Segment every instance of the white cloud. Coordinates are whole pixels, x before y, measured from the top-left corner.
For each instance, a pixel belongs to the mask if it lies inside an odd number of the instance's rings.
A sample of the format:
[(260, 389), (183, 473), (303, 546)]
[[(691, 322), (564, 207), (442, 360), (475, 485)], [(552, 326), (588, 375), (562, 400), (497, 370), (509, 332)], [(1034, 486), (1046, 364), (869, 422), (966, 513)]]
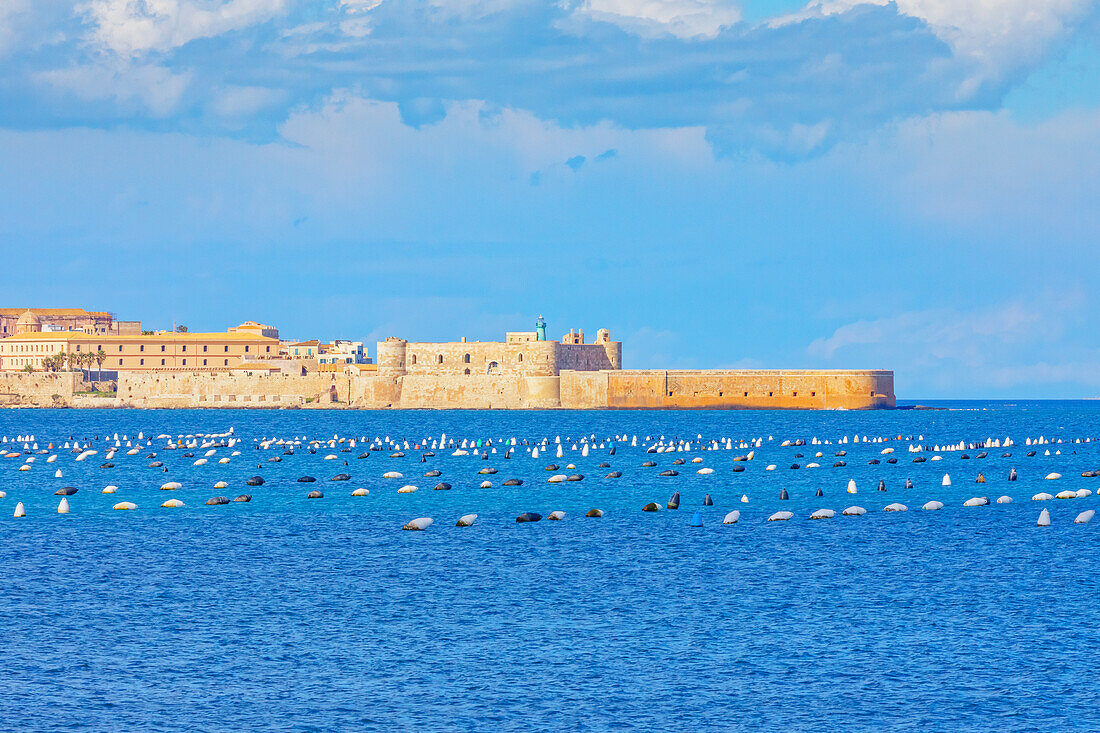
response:
[(861, 5), (896, 5), (900, 13), (925, 21), (940, 38), (950, 45), (957, 56), (968, 59), (975, 64), (977, 77), (960, 87), (960, 97), (973, 91), (973, 86), (986, 77), (996, 77), (1005, 71), (1039, 61), (1051, 43), (1066, 35), (1081, 18), (1096, 5), (1096, 0), (812, 0), (803, 11), (773, 20), (772, 24), (778, 25), (810, 18), (847, 12)]
[(642, 35), (671, 35), (681, 38), (713, 38), (724, 28), (738, 23), (742, 18), (741, 7), (730, 0), (584, 0), (577, 12), (597, 20), (614, 23), (627, 30)]
[(119, 54), (133, 56), (149, 51), (161, 51), (176, 48), (196, 39), (211, 37), (250, 26), (280, 15), (289, 4), (289, 0), (92, 0), (83, 7), (96, 27), (93, 36), (100, 44)]
[(176, 112), (191, 81), (191, 75), (185, 72), (177, 73), (160, 66), (120, 62), (67, 68), (41, 72), (35, 75), (35, 81), (57, 92), (62, 92), (86, 102), (112, 101), (122, 110), (158, 118), (164, 118)]

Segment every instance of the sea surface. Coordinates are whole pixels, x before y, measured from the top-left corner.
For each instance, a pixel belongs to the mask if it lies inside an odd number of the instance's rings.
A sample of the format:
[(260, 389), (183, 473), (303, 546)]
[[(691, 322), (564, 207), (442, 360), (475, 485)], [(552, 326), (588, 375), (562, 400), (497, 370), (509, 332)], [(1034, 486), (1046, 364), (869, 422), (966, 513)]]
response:
[[(648, 412), (0, 410), (0, 433), (11, 456), (0, 458), (0, 728), (6, 730), (171, 731), (547, 730), (1011, 731), (1100, 729), (1100, 522), (1073, 524), (1078, 513), (1100, 507), (1100, 496), (1033, 502), (1035, 493), (1100, 487), (1100, 480), (1079, 475), (1100, 468), (1100, 402), (924, 402), (938, 409), (871, 412), (720, 411)], [(169, 447), (181, 435), (239, 440), (233, 447)], [(521, 512), (567, 512), (563, 521), (515, 522)], [(943, 446), (1007, 438), (1014, 446), (943, 450)], [(69, 514), (58, 514), (56, 489), (73, 486)], [(963, 507), (974, 496), (1012, 497), (1013, 503)], [(207, 498), (248, 493), (253, 500), (207, 507)], [(690, 440), (688, 451), (647, 454), (663, 438), (664, 446)], [(389, 438), (406, 455), (392, 458), (395, 447), (369, 452), (371, 440)], [(426, 532), (401, 531), (417, 516), (435, 519)], [(547, 483), (554, 473), (584, 474), (582, 482)], [(751, 461), (733, 461), (749, 452), (739, 441), (761, 438)], [(420, 458), (444, 434), (469, 456), (448, 445)], [(77, 462), (72, 440), (99, 453)], [(834, 519), (808, 521), (811, 511), (836, 509)], [(527, 451), (546, 438), (548, 451), (533, 459)], [(454, 526), (468, 512), (479, 516), (471, 528)], [(793, 512), (791, 521), (766, 521), (780, 509)], [(865, 516), (840, 516), (852, 504), (866, 508)], [(117, 432), (122, 448), (102, 467)], [(293, 450), (260, 440), (300, 440)], [(946, 504), (940, 512), (920, 509), (933, 498)], [(883, 512), (892, 501), (906, 504), (908, 512)], [(731, 510), (742, 511), (737, 524), (721, 523)], [(132, 512), (111, 509), (121, 500), (136, 504)], [(1035, 526), (1045, 507), (1052, 526)], [(665, 507), (678, 490), (680, 509)], [(171, 497), (187, 506), (160, 508)]]

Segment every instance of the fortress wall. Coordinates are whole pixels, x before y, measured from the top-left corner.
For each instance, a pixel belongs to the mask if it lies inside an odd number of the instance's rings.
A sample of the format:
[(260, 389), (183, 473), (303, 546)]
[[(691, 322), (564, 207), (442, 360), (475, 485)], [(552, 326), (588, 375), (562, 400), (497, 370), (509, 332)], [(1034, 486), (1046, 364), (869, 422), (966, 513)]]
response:
[(562, 407), (580, 409), (604, 407), (627, 409), (658, 408), (681, 408), (823, 409), (828, 408), (864, 409), (895, 406), (892, 372), (878, 371), (680, 370), (627, 370), (596, 373), (562, 372)]
[(499, 375), (509, 375), (553, 376), (557, 374), (556, 343), (543, 341), (514, 343), (492, 342), (409, 342), (406, 349), (405, 370), (410, 375), (436, 375), (469, 376), (486, 375), (491, 362), (496, 362)]
[(18, 405), (44, 407), (72, 406), (74, 392), (90, 388), (85, 386), (81, 372), (56, 372), (52, 373), (40, 372), (29, 373), (19, 372), (0, 372), (0, 405)]
[[(620, 342), (613, 342), (606, 344), (557, 344), (557, 363), (559, 371), (565, 370), (586, 371), (606, 370), (617, 369), (621, 363), (621, 353), (610, 347), (617, 345), (621, 346)], [(617, 362), (612, 360), (618, 355)]]
[(401, 379), (399, 402), (393, 406), (405, 408), (444, 409), (552, 409), (560, 406), (559, 391), (559, 381), (557, 377), (534, 377), (519, 375), (489, 376), (485, 375), (451, 376), (410, 375)]
[(335, 401), (347, 403), (351, 389), (351, 378), (337, 373), (316, 373), (303, 375), (245, 375), (218, 373), (120, 372), (118, 384), (118, 401), (121, 405), (137, 407), (283, 407), (310, 404), (331, 404)]

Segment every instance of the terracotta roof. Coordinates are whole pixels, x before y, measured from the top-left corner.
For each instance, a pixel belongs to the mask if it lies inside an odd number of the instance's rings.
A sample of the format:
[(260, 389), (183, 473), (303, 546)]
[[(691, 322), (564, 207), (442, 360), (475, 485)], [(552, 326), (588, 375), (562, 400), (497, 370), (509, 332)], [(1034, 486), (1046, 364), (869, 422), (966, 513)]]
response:
[[(39, 316), (91, 316), (107, 318), (111, 317), (108, 312), (91, 312), (78, 308), (32, 308), (31, 310)], [(0, 316), (6, 316), (19, 315), (29, 309), (23, 308), (0, 308)]]
[(276, 345), (280, 342), (275, 339), (247, 333), (229, 333), (215, 332), (211, 333), (195, 332), (182, 333), (172, 332), (160, 332), (150, 335), (87, 334), (79, 331), (59, 331), (17, 334), (9, 337), (4, 341), (71, 341), (112, 343), (123, 342), (172, 342), (187, 341), (232, 342), (247, 341), (253, 343)]

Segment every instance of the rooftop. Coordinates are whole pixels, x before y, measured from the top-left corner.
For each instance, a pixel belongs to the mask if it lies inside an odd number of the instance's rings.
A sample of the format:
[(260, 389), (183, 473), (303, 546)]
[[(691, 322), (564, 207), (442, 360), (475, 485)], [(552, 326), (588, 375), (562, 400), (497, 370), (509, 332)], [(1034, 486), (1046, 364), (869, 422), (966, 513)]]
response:
[(207, 332), (188, 332), (184, 333), (165, 331), (147, 335), (87, 334), (80, 331), (55, 331), (17, 334), (9, 337), (3, 341), (39, 341), (126, 342), (207, 341), (247, 341), (257, 343), (277, 345), (279, 340), (248, 333)]

